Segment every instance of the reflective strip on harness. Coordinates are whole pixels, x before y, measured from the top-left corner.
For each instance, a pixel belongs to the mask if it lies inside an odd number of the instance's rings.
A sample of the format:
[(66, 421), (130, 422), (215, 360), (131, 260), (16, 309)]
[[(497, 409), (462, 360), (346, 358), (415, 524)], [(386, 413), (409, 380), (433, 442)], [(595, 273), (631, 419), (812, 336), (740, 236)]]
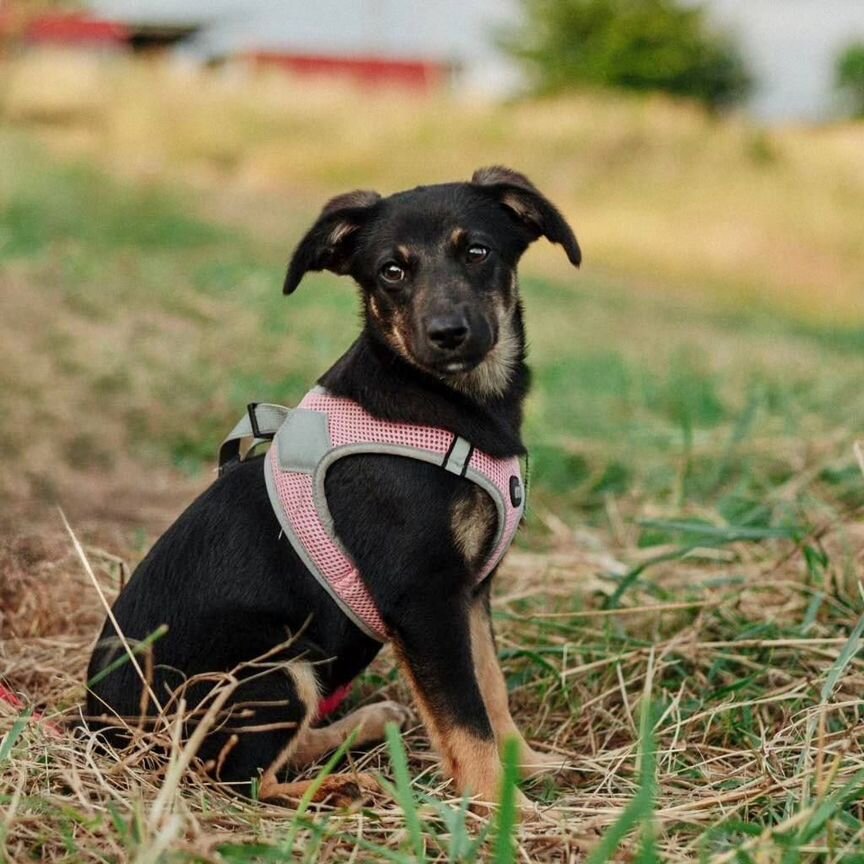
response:
[(525, 508), (519, 458), (495, 458), (475, 448), (466, 440), (440, 428), (387, 421), (373, 417), (353, 400), (332, 395), (318, 386), (304, 397), (297, 409), (287, 410), (264, 462), (266, 484), (274, 511), (286, 536), (304, 564), (344, 612), (364, 633), (381, 642), (388, 641), (387, 629), (354, 563), (336, 536), (324, 488), (327, 470), (335, 461), (349, 455), (372, 453), (404, 456), (437, 465), (482, 487), (497, 506), (498, 523), (491, 554), (475, 577), (478, 585), (492, 572), (511, 544)]
[(464, 476), (473, 452), (473, 447), (467, 440), (455, 435), (442, 467), (446, 470), (459, 476)]

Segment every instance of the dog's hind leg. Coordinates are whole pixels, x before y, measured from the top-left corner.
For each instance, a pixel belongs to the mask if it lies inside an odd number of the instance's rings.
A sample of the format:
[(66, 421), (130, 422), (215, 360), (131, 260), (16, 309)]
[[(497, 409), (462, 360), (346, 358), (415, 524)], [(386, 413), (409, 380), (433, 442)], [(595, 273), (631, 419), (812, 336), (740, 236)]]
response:
[(293, 753), (306, 733), (316, 713), (319, 697), (317, 681), (311, 664), (296, 660), (285, 667), (285, 672), (292, 682), (297, 699), (302, 707), (302, 718), (295, 731), (267, 766), (262, 775), (259, 787), (259, 798), (266, 799), (285, 796), (280, 788), (290, 784), (280, 783), (279, 775), (288, 764)]
[(239, 682), (219, 717), (215, 729), (208, 734), (198, 755), (214, 778), (240, 794), (252, 794), (254, 782), (260, 777), (260, 787), (265, 788), (285, 765), (304, 730), (310, 725), (317, 709), (317, 686), (310, 664), (292, 659), (286, 663), (274, 664), (270, 669), (250, 675)]
[[(321, 729), (313, 729), (309, 727), (317, 712), (319, 696), (316, 679), (311, 664), (295, 661), (288, 665), (286, 670), (293, 681), (296, 693), (304, 709), (303, 721), (299, 724), (296, 731), (264, 772), (259, 787), (259, 797), (265, 800), (303, 798), (315, 780), (280, 782), (280, 776), (286, 766), (298, 767), (310, 764), (329, 751), (337, 748), (359, 727), (356, 744), (370, 743), (383, 737), (385, 723), (392, 721), (401, 724), (407, 718), (407, 711), (396, 703), (386, 702), (361, 708), (337, 722)], [(366, 792), (379, 790), (379, 786), (371, 775), (353, 773), (327, 777), (315, 793), (312, 800), (342, 806), (364, 796)]]
[(410, 716), (409, 710), (395, 701), (383, 701), (359, 708), (339, 720), (321, 728), (308, 728), (304, 730), (290, 756), (289, 763), (296, 768), (303, 768), (315, 762), (326, 754), (335, 750), (353, 735), (352, 746), (360, 747), (384, 740), (386, 724), (392, 722), (401, 728)]
[[(338, 721), (320, 728), (305, 728), (290, 753), (288, 762), (292, 767), (300, 769), (309, 766), (331, 751), (335, 750), (353, 735), (352, 746), (363, 746), (384, 740), (386, 724), (392, 722), (401, 728), (411, 715), (405, 707), (393, 701), (385, 701), (359, 708)], [(379, 784), (370, 774), (352, 774), (348, 775), (336, 775), (326, 778), (313, 797), (313, 801), (331, 803), (337, 806), (344, 806), (370, 792), (379, 791)], [(266, 789), (268, 798), (280, 798), (299, 799), (305, 794), (314, 781), (304, 780), (270, 786)]]

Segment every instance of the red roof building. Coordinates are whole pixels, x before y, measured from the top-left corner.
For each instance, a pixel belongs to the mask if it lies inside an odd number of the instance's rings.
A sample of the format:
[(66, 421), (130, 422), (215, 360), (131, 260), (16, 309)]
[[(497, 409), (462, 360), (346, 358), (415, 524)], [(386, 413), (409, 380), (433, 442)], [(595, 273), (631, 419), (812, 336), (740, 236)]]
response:
[(39, 16), (30, 21), (23, 31), (23, 39), (29, 43), (71, 45), (112, 45), (121, 46), (129, 41), (132, 33), (125, 24), (92, 16), (84, 13), (68, 14), (53, 13)]

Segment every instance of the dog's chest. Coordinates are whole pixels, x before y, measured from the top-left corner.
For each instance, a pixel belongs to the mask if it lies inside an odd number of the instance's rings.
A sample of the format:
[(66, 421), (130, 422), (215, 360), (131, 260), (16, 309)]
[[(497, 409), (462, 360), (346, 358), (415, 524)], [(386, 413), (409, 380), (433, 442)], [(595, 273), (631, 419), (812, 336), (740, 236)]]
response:
[(470, 570), (476, 572), (488, 558), (497, 522), (496, 508), (490, 496), (479, 487), (475, 486), (467, 490), (452, 508), (451, 525), (455, 544), (464, 558)]
[[(388, 637), (383, 621), (356, 562), (338, 535), (328, 496), (334, 491), (327, 480), (331, 468), (355, 457), (394, 456), (401, 462), (422, 463), (440, 479), (430, 485), (438, 488), (445, 511), (434, 515), (435, 497), (423, 482), (412, 482), (411, 501), (422, 501), (426, 509), (415, 514), (422, 521), (429, 519), (419, 536), (429, 538), (431, 526), (443, 515), (454, 547), (463, 558), (476, 587), (496, 568), (513, 539), (524, 509), (524, 490), (517, 456), (497, 458), (475, 448), (469, 441), (443, 428), (383, 420), (368, 413), (358, 403), (317, 388), (310, 392), (295, 410), (279, 409), (284, 416), (263, 465), (270, 500), (283, 531), (305, 566), (352, 621), (371, 637), (385, 642)], [(362, 491), (355, 477), (343, 476), (337, 496), (362, 494), (351, 520), (389, 518), (394, 526), (404, 520), (411, 507), (400, 509), (398, 503), (406, 491), (383, 476), (369, 477)], [(456, 498), (451, 498), (454, 478), (458, 478)], [(369, 499), (379, 502), (370, 512)]]

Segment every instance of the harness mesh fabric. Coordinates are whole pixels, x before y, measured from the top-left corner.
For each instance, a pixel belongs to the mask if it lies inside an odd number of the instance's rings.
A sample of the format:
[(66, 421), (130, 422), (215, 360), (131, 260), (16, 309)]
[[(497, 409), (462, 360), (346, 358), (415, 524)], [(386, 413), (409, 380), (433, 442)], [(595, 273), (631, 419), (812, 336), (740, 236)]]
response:
[[(278, 450), (290, 445), (290, 440), (270, 448), (264, 465), (270, 477), (271, 500), (290, 541), (313, 574), (349, 616), (370, 635), (383, 642), (388, 638), (386, 627), (356, 567), (333, 533), (329, 511), (321, 493), (324, 473), (336, 458), (358, 452), (395, 453), (443, 466), (455, 439), (452, 433), (439, 428), (380, 420), (372, 416), (353, 400), (334, 396), (316, 388), (305, 396), (298, 408), (322, 413), (327, 416), (330, 448), (312, 473), (282, 469)], [(510, 495), (511, 477), (522, 478), (517, 457), (499, 459), (473, 449), (464, 476), (481, 486), (495, 501), (499, 522), (496, 545), (477, 575), (478, 584), (493, 570), (511, 543), (522, 515), (523, 501), (512, 503)]]

